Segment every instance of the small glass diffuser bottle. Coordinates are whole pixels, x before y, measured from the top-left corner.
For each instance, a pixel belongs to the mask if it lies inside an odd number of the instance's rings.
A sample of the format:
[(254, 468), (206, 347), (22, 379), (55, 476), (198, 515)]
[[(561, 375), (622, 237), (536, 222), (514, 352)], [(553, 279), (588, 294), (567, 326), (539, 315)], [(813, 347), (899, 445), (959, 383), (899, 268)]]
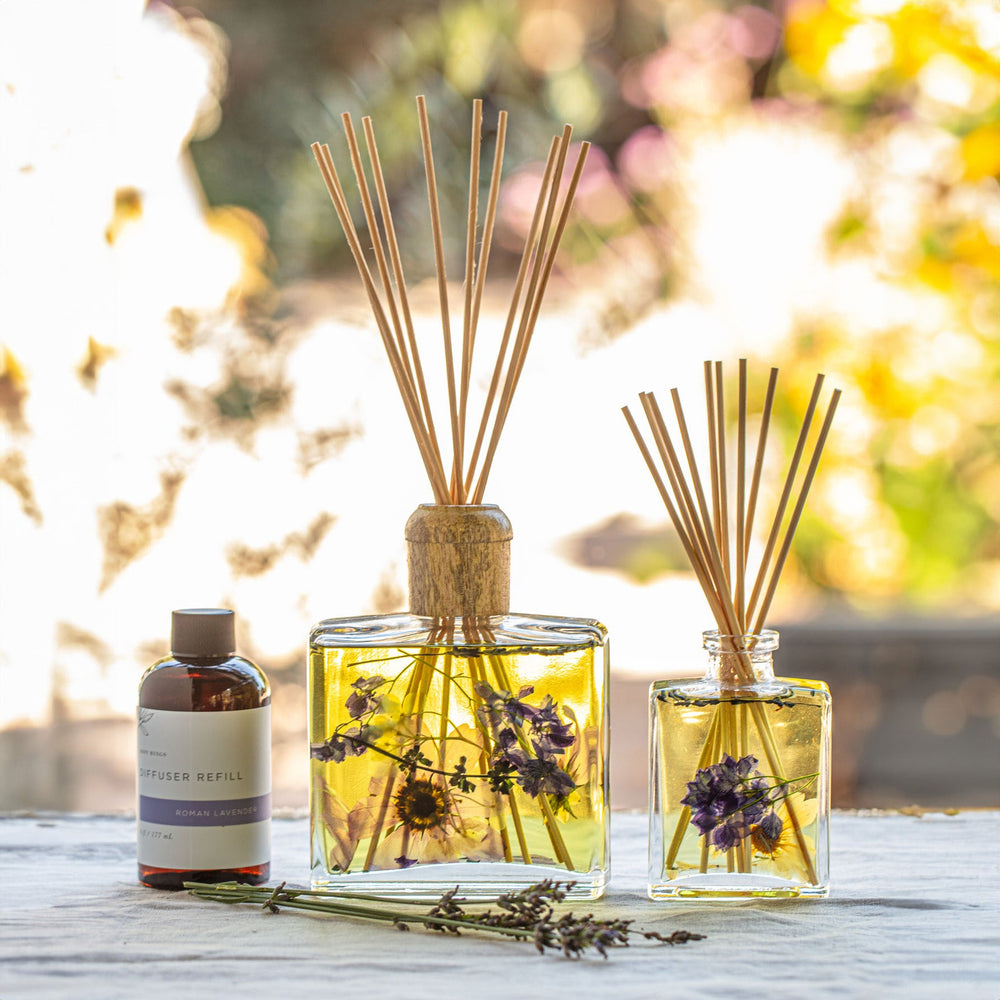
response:
[(829, 890), (830, 694), (824, 682), (774, 677), (772, 656), (778, 645), (778, 633), (763, 629), (759, 635), (726, 636), (714, 631), (703, 633), (710, 664), (703, 679), (660, 681), (651, 686), (649, 894), (652, 899), (826, 896)]
[(312, 629), (310, 644), (311, 831), (313, 883), (351, 890), (433, 897), (457, 885), (465, 896), (488, 896), (550, 878), (575, 881), (574, 896), (595, 898), (603, 894), (608, 868), (607, 754), (607, 632), (595, 621), (508, 613), (511, 523), (495, 505), (421, 505), (406, 524), (411, 613), (325, 620)]
[(253, 662), (235, 654), (234, 613), (223, 609), (191, 609), (172, 612), (171, 655), (156, 662), (142, 676), (138, 698), (137, 849), (139, 880), (155, 888), (180, 889), (184, 881), (217, 882), (234, 880), (255, 885), (268, 880), (270, 863), (270, 689), (265, 675)]

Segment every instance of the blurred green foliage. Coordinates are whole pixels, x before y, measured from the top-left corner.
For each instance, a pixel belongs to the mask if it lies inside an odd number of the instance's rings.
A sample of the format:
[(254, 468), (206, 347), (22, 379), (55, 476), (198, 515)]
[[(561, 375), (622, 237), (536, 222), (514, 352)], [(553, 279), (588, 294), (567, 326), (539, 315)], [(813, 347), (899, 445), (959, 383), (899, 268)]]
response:
[[(418, 258), (403, 263), (431, 266), (425, 237), (426, 207), (414, 97), (424, 93), (432, 120), (443, 215), (465, 212), (469, 108), (472, 97), (484, 98), (487, 142), (500, 107), (511, 114), (506, 160), (511, 165), (543, 160), (551, 136), (572, 120), (579, 138), (591, 138), (611, 153), (650, 117), (622, 100), (617, 85), (617, 68), (664, 39), (656, 20), (630, 4), (583, 4), (603, 13), (575, 62), (560, 69), (528, 66), (517, 43), (527, 7), (513, 0), (454, 0), (440, 4), (417, 0), (382, 0), (373, 6), (342, 0), (298, 0), (289, 6), (257, 0), (201, 0), (199, 10), (222, 28), (230, 40), (229, 81), (219, 129), (190, 147), (205, 191), (211, 203), (235, 202), (255, 211), (267, 225), (281, 281), (316, 273), (349, 260), (343, 239), (330, 221), (326, 194), (308, 149), (312, 140), (329, 141), (336, 154), (344, 147), (340, 113), (372, 116), (403, 251)], [(558, 37), (540, 42), (557, 50)], [(421, 238), (404, 238), (417, 229)]]

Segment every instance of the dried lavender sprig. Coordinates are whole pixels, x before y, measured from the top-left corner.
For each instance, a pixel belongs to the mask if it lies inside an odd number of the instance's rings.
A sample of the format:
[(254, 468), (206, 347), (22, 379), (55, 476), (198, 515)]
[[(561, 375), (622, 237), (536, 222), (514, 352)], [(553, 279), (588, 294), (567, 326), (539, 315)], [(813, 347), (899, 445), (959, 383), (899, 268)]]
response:
[[(411, 923), (422, 925), (428, 929), (459, 936), (465, 930), (492, 932), (522, 940), (533, 940), (538, 951), (560, 950), (566, 958), (579, 958), (592, 948), (605, 958), (610, 947), (628, 947), (631, 936), (638, 935), (647, 940), (673, 945), (701, 939), (705, 936), (681, 930), (668, 935), (633, 929), (631, 920), (596, 920), (591, 913), (579, 918), (571, 912), (556, 918), (553, 904), (561, 903), (575, 884), (545, 880), (517, 892), (502, 895), (492, 900), (474, 901), (499, 907), (479, 913), (468, 913), (461, 904), (470, 902), (457, 897), (457, 887), (443, 894), (425, 915), (390, 908), (401, 903), (412, 905), (419, 901), (317, 890), (286, 888), (285, 882), (273, 887), (254, 887), (232, 882), (213, 884), (185, 882), (184, 886), (194, 897), (228, 903), (257, 903), (267, 912), (277, 913), (283, 907), (392, 923), (398, 930), (408, 930)], [(377, 902), (380, 906), (359, 905), (357, 900)]]

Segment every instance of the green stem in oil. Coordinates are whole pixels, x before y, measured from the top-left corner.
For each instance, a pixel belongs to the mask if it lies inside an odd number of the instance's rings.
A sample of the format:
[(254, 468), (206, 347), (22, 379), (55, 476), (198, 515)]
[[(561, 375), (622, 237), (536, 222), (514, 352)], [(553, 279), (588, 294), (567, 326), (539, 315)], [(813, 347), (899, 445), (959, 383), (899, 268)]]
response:
[[(560, 832), (557, 827), (557, 822), (546, 795), (540, 793), (538, 799), (543, 813), (544, 823), (557, 858), (561, 862), (570, 870), (574, 870), (572, 861)], [(502, 661), (498, 656), (489, 656), (498, 681), (506, 691), (510, 691), (511, 685)], [(522, 733), (518, 728), (516, 735), (521, 746), (530, 752), (532, 748)]]
[[(522, 860), (527, 865), (533, 864), (532, 856), (528, 846), (513, 786), (507, 798)], [(479, 677), (477, 679), (485, 681), (486, 677), (486, 666), (482, 659), (477, 656), (476, 660)], [(491, 742), (484, 729), (484, 736), (487, 742)], [(505, 685), (503, 690), (509, 690)]]
[[(739, 758), (739, 749), (737, 743), (737, 731), (734, 706), (727, 702), (722, 707), (726, 723), (726, 753), (735, 758)], [(733, 847), (725, 851), (727, 872), (732, 872), (742, 867), (736, 863), (741, 860)]]

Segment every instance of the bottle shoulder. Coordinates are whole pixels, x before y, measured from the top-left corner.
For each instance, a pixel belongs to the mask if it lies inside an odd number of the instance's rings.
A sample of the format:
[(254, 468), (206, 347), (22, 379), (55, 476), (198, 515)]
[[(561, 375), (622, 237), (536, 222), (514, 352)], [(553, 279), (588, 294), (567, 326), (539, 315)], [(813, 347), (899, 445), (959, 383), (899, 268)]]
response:
[(310, 645), (321, 647), (428, 647), (450, 647), (474, 645), (478, 647), (603, 647), (608, 641), (608, 632), (600, 622), (590, 619), (512, 613), (468, 622), (461, 619), (448, 620), (448, 627), (443, 626), (441, 620), (404, 613), (327, 619), (317, 624), (310, 632)]
[(734, 689), (723, 689), (717, 681), (703, 677), (674, 679), (655, 681), (650, 686), (651, 697), (681, 705), (707, 704), (722, 701), (759, 701), (779, 703), (786, 701), (809, 701), (829, 702), (831, 697), (828, 687), (824, 681), (777, 676), (752, 684), (742, 685)]
[(142, 707), (171, 711), (226, 711), (258, 708), (270, 704), (270, 685), (261, 667), (241, 656), (233, 656), (223, 660), (187, 661), (168, 656), (153, 663), (144, 673), (140, 681), (138, 703)]

